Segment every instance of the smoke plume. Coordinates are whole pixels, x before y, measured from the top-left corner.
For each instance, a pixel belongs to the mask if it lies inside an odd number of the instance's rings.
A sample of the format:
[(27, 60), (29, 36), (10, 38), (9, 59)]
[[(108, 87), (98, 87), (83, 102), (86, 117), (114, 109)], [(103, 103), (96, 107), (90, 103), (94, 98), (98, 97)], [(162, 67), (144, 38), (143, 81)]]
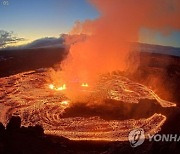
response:
[(83, 22), (76, 22), (73, 28), (70, 33), (73, 34), (85, 34), (89, 36), (84, 40), (71, 45), (70, 51), (68, 56), (61, 64), (61, 71), (54, 74), (56, 77), (59, 75), (58, 79), (60, 79), (62, 83), (76, 80), (80, 82), (93, 82), (99, 74), (110, 72), (117, 70), (123, 71), (127, 71), (135, 70), (138, 65), (139, 60), (137, 54), (133, 53), (130, 46), (130, 42), (138, 42), (139, 36), (139, 30), (144, 27), (165, 33), (169, 33), (172, 29), (180, 30), (180, 1), (178, 0), (91, 0), (90, 3), (97, 8), (100, 14), (98, 18), (94, 20), (87, 20)]

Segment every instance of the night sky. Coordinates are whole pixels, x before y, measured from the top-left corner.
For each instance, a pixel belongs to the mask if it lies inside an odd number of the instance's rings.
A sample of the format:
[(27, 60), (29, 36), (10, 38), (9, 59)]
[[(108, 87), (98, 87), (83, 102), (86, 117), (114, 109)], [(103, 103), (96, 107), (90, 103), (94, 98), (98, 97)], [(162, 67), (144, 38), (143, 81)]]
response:
[[(74, 22), (78, 20), (82, 21), (86, 19), (93, 19), (99, 17), (98, 11), (86, 0), (6, 0), (4, 3), (4, 0), (0, 0), (0, 30), (13, 31), (17, 36), (25, 38), (28, 42), (44, 37), (58, 37), (62, 33), (68, 33), (73, 26)], [(140, 35), (140, 42), (170, 46), (180, 47), (180, 32), (173, 30), (172, 33), (166, 34), (162, 34), (158, 32), (155, 33), (145, 28), (142, 28), (139, 33)]]

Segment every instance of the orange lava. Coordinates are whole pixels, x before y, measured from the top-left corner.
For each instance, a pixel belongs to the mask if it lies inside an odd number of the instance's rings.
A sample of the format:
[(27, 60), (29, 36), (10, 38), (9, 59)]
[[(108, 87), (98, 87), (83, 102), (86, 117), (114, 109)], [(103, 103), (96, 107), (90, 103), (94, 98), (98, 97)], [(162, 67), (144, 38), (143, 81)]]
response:
[[(133, 119), (125, 120), (105, 120), (98, 117), (76, 117), (62, 118), (62, 116), (65, 112), (65, 109), (71, 107), (71, 103), (74, 103), (62, 93), (60, 91), (54, 90), (51, 93), (51, 90), (57, 88), (53, 85), (47, 85), (45, 78), (48, 76), (46, 72), (41, 73), (33, 71), (31, 72), (23, 73), (4, 78), (0, 78), (1, 89), (0, 90), (0, 109), (5, 112), (0, 112), (1, 122), (6, 123), (12, 115), (17, 115), (21, 117), (23, 126), (26, 126), (39, 124), (43, 126), (46, 134), (54, 134), (66, 137), (70, 139), (77, 140), (97, 140), (120, 141), (124, 141), (128, 139), (127, 136), (130, 130), (135, 128), (140, 127), (144, 129), (146, 134), (149, 133), (154, 134), (158, 132), (167, 118), (163, 115), (156, 113), (150, 117), (146, 119), (142, 118), (138, 120)], [(128, 103), (138, 103), (140, 99), (147, 99), (156, 100), (162, 107), (166, 107), (175, 106), (175, 104), (171, 102), (165, 101), (158, 97), (154, 92), (143, 85), (134, 82), (125, 77), (123, 77), (118, 74), (111, 74), (102, 76), (94, 89), (90, 94), (88, 98), (90, 102), (103, 102), (103, 99), (110, 99), (119, 100)]]
[(60, 91), (65, 90), (66, 90), (66, 84), (61, 85), (63, 86), (56, 87), (52, 84), (49, 84), (49, 88), (52, 90)]

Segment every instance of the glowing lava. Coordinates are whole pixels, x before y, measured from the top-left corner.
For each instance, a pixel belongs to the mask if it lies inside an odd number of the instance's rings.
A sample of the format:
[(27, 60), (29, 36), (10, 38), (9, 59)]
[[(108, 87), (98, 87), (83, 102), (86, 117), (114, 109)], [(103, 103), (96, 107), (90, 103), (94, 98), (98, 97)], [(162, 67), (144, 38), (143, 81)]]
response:
[(63, 85), (59, 87), (55, 87), (53, 84), (49, 84), (49, 89), (59, 91), (66, 90), (66, 84), (63, 84)]
[[(63, 118), (62, 115), (66, 113), (66, 109), (71, 107), (70, 102), (71, 100), (61, 91), (67, 89), (65, 84), (58, 88), (54, 84), (50, 84), (47, 87), (46, 78), (49, 75), (45, 72), (37, 72), (33, 71), (2, 78), (0, 78), (0, 107), (3, 112), (0, 112), (0, 120), (5, 124), (12, 115), (17, 115), (21, 117), (23, 126), (35, 125), (38, 124), (43, 126), (46, 134), (54, 134), (66, 137), (70, 139), (79, 140), (97, 140), (120, 141), (124, 141), (128, 140), (127, 136), (130, 130), (139, 127), (143, 128), (147, 134), (148, 133), (155, 134), (160, 130), (166, 119), (164, 115), (155, 113), (148, 118), (141, 118), (137, 120), (133, 119), (121, 120), (105, 120), (99, 117), (71, 117)], [(102, 76), (94, 89), (87, 98), (89, 102), (95, 103), (102, 102), (106, 99), (118, 100), (120, 104), (121, 102), (130, 103), (138, 103), (142, 99), (156, 100), (163, 107), (171, 107), (176, 105), (171, 102), (165, 101), (160, 98), (151, 90), (143, 85), (134, 82), (118, 74), (111, 74)], [(84, 82), (83, 86), (87, 87), (89, 85)], [(53, 94), (49, 91), (54, 90)], [(79, 88), (83, 85), (79, 84)]]
[(87, 87), (90, 86), (86, 83), (82, 83), (81, 86), (83, 87)]
[(64, 105), (69, 105), (69, 101), (67, 99), (66, 101), (62, 101), (61, 104)]
[(50, 84), (49, 87), (52, 91), (54, 89), (54, 85), (52, 84)]

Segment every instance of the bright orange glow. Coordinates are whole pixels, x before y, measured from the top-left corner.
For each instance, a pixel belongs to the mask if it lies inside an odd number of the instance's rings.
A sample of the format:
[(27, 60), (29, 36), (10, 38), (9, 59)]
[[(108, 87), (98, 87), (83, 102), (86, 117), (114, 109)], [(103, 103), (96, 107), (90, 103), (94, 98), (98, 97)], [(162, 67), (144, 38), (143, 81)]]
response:
[[(91, 115), (88, 117), (82, 115), (81, 117), (77, 116), (73, 117), (69, 116), (66, 117), (60, 116), (67, 113), (66, 109), (71, 108), (71, 103), (78, 103), (79, 100), (85, 103), (89, 103), (87, 107), (99, 106), (99, 103), (104, 103), (108, 99), (115, 100), (121, 104), (121, 102), (128, 103), (139, 103), (140, 100), (145, 99), (152, 100), (148, 103), (154, 103), (154, 100), (162, 106), (162, 108), (167, 107), (173, 107), (177, 104), (163, 100), (153, 91), (147, 87), (138, 83), (134, 82), (129, 79), (118, 74), (106, 74), (101, 77), (94, 88), (90, 82), (91, 87), (93, 87), (93, 93), (85, 93), (86, 99), (78, 96), (78, 101), (71, 100), (65, 93), (71, 92), (71, 88), (75, 88), (77, 96), (81, 89), (78, 91), (77, 87), (81, 87), (81, 83), (74, 86), (73, 84), (67, 83), (68, 90), (64, 93), (56, 92), (58, 87), (55, 83), (47, 84), (44, 79), (44, 76), (48, 76), (46, 72), (37, 73), (28, 72), (24, 73), (20, 73), (6, 78), (0, 78), (0, 84), (2, 88), (0, 91), (0, 96), (5, 106), (11, 108), (0, 113), (0, 120), (4, 123), (10, 119), (7, 118), (13, 115), (20, 116), (22, 121), (22, 126), (27, 126), (39, 124), (43, 126), (45, 133), (55, 135), (62, 136), (72, 140), (91, 140), (124, 141), (128, 140), (129, 131), (135, 128), (144, 128), (146, 137), (149, 134), (153, 135), (160, 131), (167, 117), (162, 114), (155, 113), (151, 116), (146, 118), (120, 120), (116, 119), (112, 120), (113, 119), (108, 120), (102, 119), (99, 115), (95, 116)], [(49, 96), (49, 91), (42, 85), (46, 85), (46, 88), (52, 89), (53, 89), (54, 94)], [(17, 83), (11, 83), (12, 79), (16, 79)], [(66, 84), (62, 84), (62, 88), (66, 88)], [(115, 104), (113, 102), (112, 105), (112, 112)], [(8, 86), (10, 82), (12, 86)], [(9, 95), (5, 94), (9, 91)], [(111, 115), (109, 115), (110, 119)]]
[(58, 91), (61, 91), (66, 89), (66, 84), (62, 84), (64, 85), (55, 89)]
[(87, 87), (90, 86), (86, 83), (82, 83), (81, 86), (83, 87)]
[(66, 88), (66, 84), (61, 85), (63, 86), (57, 87), (56, 87), (52, 84), (50, 84), (49, 87), (49, 89), (59, 91), (65, 90)]
[(50, 83), (49, 88), (53, 90), (54, 89), (54, 85), (52, 83), (51, 85)]
[[(138, 6), (136, 1), (130, 0), (89, 0), (96, 9), (100, 12), (100, 16), (93, 20), (86, 20), (82, 22), (76, 22), (73, 28), (70, 33), (75, 35), (79, 41), (72, 43), (70, 47), (68, 56), (60, 64), (59, 69), (54, 70), (54, 72), (50, 72), (51, 80), (54, 81), (61, 79), (61, 82), (66, 83), (73, 80), (75, 78), (79, 81), (86, 81), (95, 84), (97, 79), (100, 74), (111, 72), (118, 70), (123, 72), (130, 71), (130, 73), (137, 70), (140, 61), (140, 57), (138, 52), (133, 50), (130, 42), (139, 42), (139, 33), (142, 29), (144, 27), (152, 30), (152, 33), (157, 31), (164, 34), (167, 34), (171, 32), (171, 29), (180, 29), (180, 22), (179, 18), (180, 10), (180, 5), (179, 0), (158, 0), (154, 1), (150, 0), (138, 0)], [(66, 42), (68, 45), (71, 39), (66, 38)], [(80, 34), (87, 34), (85, 38), (84, 35), (77, 35)], [(126, 20), (126, 23), (121, 21)], [(167, 24), (170, 28), (167, 28)], [(74, 92), (76, 94), (76, 88)], [(137, 45), (137, 49), (139, 48)]]
[(63, 101), (62, 100), (61, 105), (68, 105), (69, 103), (69, 101), (67, 100)]

